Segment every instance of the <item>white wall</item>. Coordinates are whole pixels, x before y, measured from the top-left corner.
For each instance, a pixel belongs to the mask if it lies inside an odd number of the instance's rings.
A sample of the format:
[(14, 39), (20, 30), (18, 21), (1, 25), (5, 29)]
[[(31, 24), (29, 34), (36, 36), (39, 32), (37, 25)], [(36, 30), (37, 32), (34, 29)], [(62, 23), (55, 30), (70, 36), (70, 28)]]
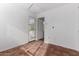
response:
[[(37, 17), (45, 17), (45, 42), (46, 42), (58, 45), (65, 47), (70, 48), (77, 50), (79, 50), (79, 48), (77, 48), (79, 44), (79, 42), (77, 42), (78, 37), (77, 39), (76, 37), (77, 33), (76, 28), (77, 30), (76, 26), (77, 27), (76, 25), (77, 15), (76, 11), (77, 13), (76, 9), (77, 11), (77, 4), (66, 4), (68, 5), (64, 5), (60, 7), (47, 11), (39, 14), (38, 15)], [(54, 29), (52, 29), (52, 26), (54, 26)]]
[(0, 51), (1, 51), (12, 48), (14, 47), (28, 42), (28, 16), (32, 14), (28, 13), (27, 9), (26, 4), (19, 4), (15, 3), (13, 4), (0, 4)]
[(76, 27), (76, 34), (78, 35), (75, 35), (76, 39), (76, 47), (79, 51), (79, 4), (77, 4), (77, 8), (76, 12), (77, 16), (75, 17), (77, 18), (76, 25), (77, 29)]

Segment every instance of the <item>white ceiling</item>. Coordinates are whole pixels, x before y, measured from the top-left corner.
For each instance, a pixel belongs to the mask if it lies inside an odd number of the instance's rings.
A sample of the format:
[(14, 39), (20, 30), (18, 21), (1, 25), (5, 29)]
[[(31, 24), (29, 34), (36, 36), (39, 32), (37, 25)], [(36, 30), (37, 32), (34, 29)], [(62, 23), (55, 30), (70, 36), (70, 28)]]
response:
[(62, 6), (68, 3), (33, 3), (30, 9), (30, 11), (37, 14), (38, 13), (46, 11), (52, 9)]

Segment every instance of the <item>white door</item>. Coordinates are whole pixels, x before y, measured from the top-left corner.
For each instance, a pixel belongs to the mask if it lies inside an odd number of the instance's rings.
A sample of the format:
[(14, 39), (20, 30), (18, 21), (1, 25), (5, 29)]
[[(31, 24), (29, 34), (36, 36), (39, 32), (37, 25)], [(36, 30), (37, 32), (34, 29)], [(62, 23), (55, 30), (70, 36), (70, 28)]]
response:
[(44, 26), (43, 21), (44, 23), (44, 18), (38, 18), (37, 21), (37, 31), (36, 29), (37, 33), (37, 39), (44, 39)]

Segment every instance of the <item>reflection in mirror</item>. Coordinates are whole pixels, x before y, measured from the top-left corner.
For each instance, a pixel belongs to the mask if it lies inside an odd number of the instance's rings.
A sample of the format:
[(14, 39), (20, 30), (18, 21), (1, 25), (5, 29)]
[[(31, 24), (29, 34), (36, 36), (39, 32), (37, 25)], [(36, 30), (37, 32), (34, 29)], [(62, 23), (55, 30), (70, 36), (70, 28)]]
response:
[(29, 29), (29, 41), (31, 41), (35, 40), (36, 36), (35, 31), (36, 33), (35, 29), (36, 31), (35, 27), (36, 29), (35, 22), (35, 18), (30, 16), (29, 19), (29, 25), (28, 23)]

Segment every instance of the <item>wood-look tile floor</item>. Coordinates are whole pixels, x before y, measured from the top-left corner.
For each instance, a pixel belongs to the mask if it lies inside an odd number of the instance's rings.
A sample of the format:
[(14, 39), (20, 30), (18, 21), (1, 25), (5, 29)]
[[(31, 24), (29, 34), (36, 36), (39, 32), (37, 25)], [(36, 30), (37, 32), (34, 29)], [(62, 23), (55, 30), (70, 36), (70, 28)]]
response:
[(7, 51), (0, 52), (0, 56), (79, 56), (79, 52), (71, 49), (66, 48), (59, 46), (51, 44), (44, 43), (43, 41), (39, 40), (40, 41), (35, 41), (28, 43), (25, 44), (11, 49), (5, 50)]

